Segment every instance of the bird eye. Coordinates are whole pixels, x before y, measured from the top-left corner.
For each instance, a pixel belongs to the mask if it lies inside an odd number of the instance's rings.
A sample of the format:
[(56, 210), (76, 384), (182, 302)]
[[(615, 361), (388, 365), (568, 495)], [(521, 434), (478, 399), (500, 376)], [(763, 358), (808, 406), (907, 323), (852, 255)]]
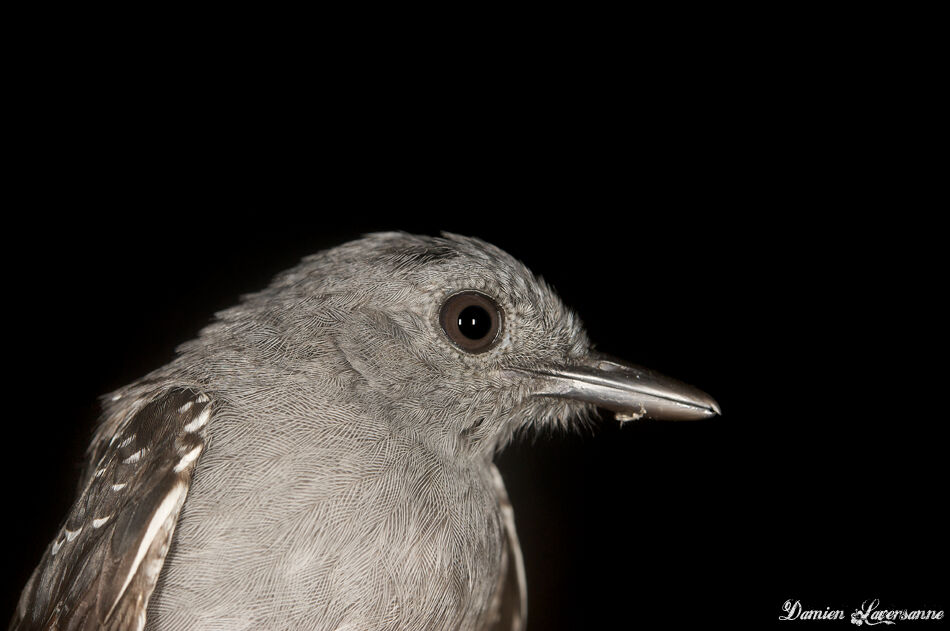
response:
[(501, 326), (502, 312), (494, 301), (483, 294), (469, 291), (455, 294), (449, 297), (442, 307), (440, 317), (441, 326), (452, 342), (461, 349), (470, 353), (480, 353), (489, 350), (497, 340)]

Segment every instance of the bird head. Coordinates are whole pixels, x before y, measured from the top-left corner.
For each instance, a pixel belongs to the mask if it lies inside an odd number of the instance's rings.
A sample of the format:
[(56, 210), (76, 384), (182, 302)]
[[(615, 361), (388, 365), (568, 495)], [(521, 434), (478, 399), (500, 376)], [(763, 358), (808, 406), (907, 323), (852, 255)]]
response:
[(293, 379), (303, 389), (320, 388), (327, 397), (344, 400), (390, 425), (392, 431), (410, 435), (453, 456), (489, 457), (519, 430), (531, 426), (565, 426), (589, 416), (599, 406), (613, 411), (621, 421), (645, 416), (660, 419), (699, 419), (720, 413), (714, 400), (701, 391), (656, 373), (595, 353), (580, 321), (547, 284), (506, 252), (477, 239), (443, 233), (439, 238), (392, 232), (374, 234), (306, 258), (298, 266), (278, 276), (267, 290), (249, 296), (238, 306), (223, 312), (197, 343), (231, 355), (230, 361), (258, 367), (259, 379)]

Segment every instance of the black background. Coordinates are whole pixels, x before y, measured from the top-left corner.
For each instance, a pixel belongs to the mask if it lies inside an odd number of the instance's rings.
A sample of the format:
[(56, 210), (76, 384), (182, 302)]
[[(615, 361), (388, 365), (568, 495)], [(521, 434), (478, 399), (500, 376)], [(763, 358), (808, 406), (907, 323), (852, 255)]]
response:
[(935, 87), (918, 63), (929, 55), (925, 38), (910, 49), (879, 37), (843, 42), (836, 31), (736, 39), (668, 29), (656, 39), (605, 37), (585, 46), (452, 56), (406, 44), (407, 57), (318, 54), (293, 40), (268, 55), (213, 52), (182, 61), (147, 55), (130, 62), (88, 43), (88, 57), (52, 56), (18, 93), (5, 235), (7, 388), (5, 610), (12, 611), (17, 594), (65, 514), (97, 411), (97, 397), (163, 364), (219, 310), (308, 254), (371, 231), (396, 229), (431, 234), (444, 230), (481, 237), (509, 251), (550, 282), (580, 315), (599, 348), (697, 385), (720, 401), (723, 417), (695, 423), (636, 422), (621, 427), (605, 417), (593, 433), (544, 436), (512, 446), (498, 458), (516, 511), (528, 574), (531, 629), (627, 629), (716, 622), (758, 628), (776, 623), (785, 599), (801, 599), (806, 608), (854, 610), (864, 599), (881, 598), (882, 607), (946, 609), (946, 443), (943, 370), (922, 361), (943, 349), (934, 278), (945, 265), (930, 211), (936, 175), (927, 154), (936, 144)]

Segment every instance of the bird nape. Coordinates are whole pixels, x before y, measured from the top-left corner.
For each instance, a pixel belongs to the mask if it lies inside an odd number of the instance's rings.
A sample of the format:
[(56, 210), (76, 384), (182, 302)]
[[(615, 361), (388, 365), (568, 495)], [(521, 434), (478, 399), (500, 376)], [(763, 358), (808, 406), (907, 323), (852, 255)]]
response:
[(715, 400), (693, 387), (594, 352), (580, 321), (543, 282), (510, 255), (480, 240), (448, 234), (438, 238), (381, 232), (313, 255), (222, 313), (193, 340), (180, 346), (175, 360), (103, 399), (103, 414), (92, 441), (77, 500), (22, 592), (10, 629), (145, 629), (160, 631), (207, 629), (406, 629), (511, 630), (524, 628), (527, 612), (525, 577), (512, 509), (492, 457), (521, 430), (537, 426), (570, 427), (603, 406), (619, 418), (700, 419), (720, 413)]

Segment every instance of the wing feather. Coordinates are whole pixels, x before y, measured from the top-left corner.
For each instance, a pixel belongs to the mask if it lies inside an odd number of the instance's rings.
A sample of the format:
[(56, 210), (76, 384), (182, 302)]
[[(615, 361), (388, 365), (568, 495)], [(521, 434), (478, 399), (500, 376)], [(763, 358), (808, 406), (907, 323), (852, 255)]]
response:
[(92, 443), (82, 489), (62, 528), (49, 546), (24, 589), (10, 627), (11, 631), (42, 630), (82, 631), (95, 629), (140, 630), (144, 627), (147, 606), (172, 539), (178, 516), (187, 494), (197, 459), (206, 444), (206, 424), (213, 408), (208, 397), (192, 389), (178, 388), (157, 391), (116, 406), (97, 431)]
[(490, 617), (485, 631), (521, 631), (525, 628), (527, 616), (527, 597), (525, 572), (522, 553), (515, 526), (513, 508), (508, 498), (505, 486), (500, 473), (495, 465), (491, 464), (492, 477), (507, 536), (503, 554), (503, 567), (490, 608)]

